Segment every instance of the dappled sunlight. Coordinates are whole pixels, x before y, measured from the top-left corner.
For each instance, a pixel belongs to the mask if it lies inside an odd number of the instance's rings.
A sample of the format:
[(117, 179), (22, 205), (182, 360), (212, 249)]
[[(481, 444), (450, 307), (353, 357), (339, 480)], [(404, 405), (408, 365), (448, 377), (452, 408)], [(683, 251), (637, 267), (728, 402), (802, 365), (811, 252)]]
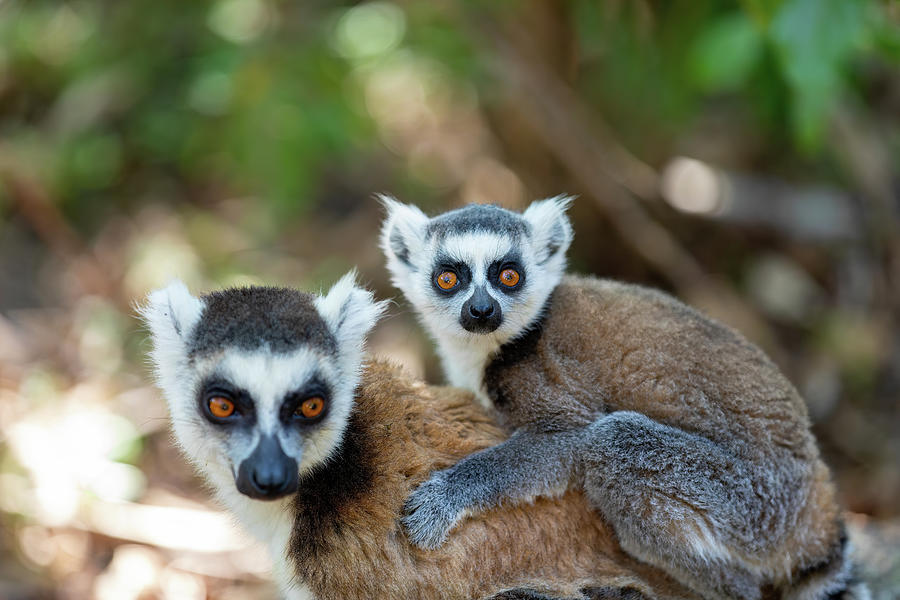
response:
[(136, 467), (115, 460), (139, 453), (136, 428), (126, 419), (101, 408), (71, 408), (71, 403), (62, 415), (58, 409), (36, 411), (26, 419), (15, 424), (7, 433), (7, 441), (19, 463), (27, 469), (34, 486), (36, 504), (21, 508), (25, 510), (35, 510), (38, 517), (50, 524), (60, 525), (70, 522), (76, 514), (81, 496), (88, 493), (102, 499), (126, 500), (138, 497), (145, 487), (143, 475)]
[(401, 8), (392, 3), (376, 1), (363, 3), (348, 9), (341, 15), (335, 28), (333, 43), (338, 52), (346, 58), (359, 61), (368, 59), (391, 51), (399, 45), (403, 37), (406, 25), (405, 16)]
[[(93, 530), (111, 537), (131, 540), (164, 548), (208, 553), (231, 552), (249, 547), (248, 540), (236, 532), (231, 518), (222, 512), (200, 509), (142, 504), (105, 502), (93, 502), (83, 518)], [(257, 561), (256, 566), (264, 572), (267, 567), (267, 561)]]
[[(0, 424), (0, 439), (5, 441), (6, 451), (0, 450), (0, 511), (17, 516), (16, 538), (20, 552), (30, 565), (52, 571), (61, 580), (79, 578), (85, 569), (98, 575), (94, 583), (82, 582), (77, 586), (93, 585), (92, 598), (143, 598), (148, 594), (162, 598), (207, 598), (209, 581), (241, 580), (260, 586), (270, 567), (266, 551), (235, 528), (232, 518), (224, 512), (170, 493), (149, 488), (143, 471), (129, 462), (139, 459), (146, 436), (168, 443), (163, 407), (156, 393), (141, 387), (113, 397), (105, 387), (83, 383), (41, 403), (42, 407)], [(138, 424), (112, 411), (125, 409), (136, 401), (155, 405), (149, 412), (161, 417), (144, 422), (139, 430)], [(112, 559), (107, 565), (95, 563), (103, 546), (112, 549)], [(6, 395), (10, 405), (27, 408), (28, 399)], [(41, 386), (33, 382), (23, 387), (35, 399)], [(179, 462), (164, 468), (185, 471), (187, 466)], [(99, 541), (95, 538), (130, 542), (124, 545)]]
[(723, 185), (716, 173), (709, 165), (694, 159), (682, 157), (677, 157), (667, 165), (662, 175), (661, 188), (663, 196), (673, 207), (684, 212), (702, 214), (712, 214), (721, 209), (725, 199), (722, 189)]
[(211, 29), (229, 41), (242, 44), (252, 42), (263, 34), (272, 22), (274, 8), (268, 3), (262, 0), (220, 0), (214, 4), (209, 14), (208, 23)]
[[(753, 8), (720, 1), (698, 4), (695, 11), (668, 11), (654, 3), (542, 2), (522, 4), (404, 2), (298, 3), (257, 0), (169, 3), (149, 2), (0, 2), (0, 565), (0, 598), (274, 599), (266, 550), (237, 529), (172, 443), (167, 407), (151, 378), (148, 334), (135, 311), (151, 291), (179, 278), (197, 295), (225, 286), (281, 285), (319, 292), (356, 267), (362, 284), (393, 303), (370, 337), (369, 350), (434, 383), (444, 380), (430, 341), (389, 279), (378, 244), (383, 209), (373, 194), (388, 193), (433, 214), (464, 203), (493, 203), (520, 210), (533, 200), (565, 192), (577, 197), (569, 211), (576, 234), (568, 258), (572, 270), (664, 288), (758, 341), (799, 390), (856, 531), (900, 541), (900, 529), (882, 524), (900, 517), (900, 406), (900, 220), (897, 215), (900, 11), (874, 0), (842, 4), (839, 19), (817, 0), (785, 0)], [(900, 565), (862, 548), (895, 579)]]
[(186, 237), (175, 215), (159, 211), (145, 210), (140, 217), (143, 226), (130, 244), (129, 253), (131, 254), (124, 277), (124, 287), (132, 297), (139, 298), (145, 295), (151, 290), (166, 285), (175, 275), (190, 285), (196, 285), (201, 282), (200, 260), (195, 249)]
[[(127, 306), (96, 296), (83, 296), (67, 311), (51, 319), (37, 319), (34, 311), (1, 318), (3, 366), (0, 370), (0, 516), (9, 523), (20, 559), (30, 568), (49, 573), (79, 597), (114, 598), (204, 598), (217, 595), (239, 581), (251, 595), (271, 596), (266, 578), (270, 567), (266, 551), (237, 529), (231, 517), (212, 505), (170, 443), (166, 406), (146, 376), (145, 335)], [(134, 250), (118, 256), (129, 264), (124, 285), (136, 289), (135, 300), (176, 273), (199, 287), (207, 277), (190, 274), (191, 264), (199, 265), (195, 251), (176, 220), (161, 219), (119, 243)], [(153, 262), (148, 256), (165, 249), (173, 251), (174, 261)], [(255, 280), (251, 275), (227, 275), (235, 282)], [(44, 361), (32, 362), (35, 355), (47, 357)]]

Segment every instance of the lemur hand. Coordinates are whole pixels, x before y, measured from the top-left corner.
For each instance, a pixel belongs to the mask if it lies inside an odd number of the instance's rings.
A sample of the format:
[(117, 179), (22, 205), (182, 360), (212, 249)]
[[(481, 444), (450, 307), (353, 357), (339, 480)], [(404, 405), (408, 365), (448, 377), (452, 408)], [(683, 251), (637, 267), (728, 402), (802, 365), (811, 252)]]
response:
[(412, 543), (431, 550), (444, 542), (450, 529), (467, 513), (497, 506), (503, 500), (526, 500), (536, 496), (557, 494), (566, 489), (571, 481), (575, 457), (583, 436), (582, 430), (550, 433), (517, 432), (504, 442), (469, 455), (450, 468), (433, 473), (430, 479), (413, 492), (405, 504), (403, 522)]
[(463, 516), (463, 509), (456, 507), (449, 481), (449, 475), (453, 468), (433, 473), (430, 479), (421, 484), (408, 498), (403, 509), (404, 516), (401, 521), (412, 543), (422, 548), (433, 549), (438, 547), (446, 540), (449, 531)]

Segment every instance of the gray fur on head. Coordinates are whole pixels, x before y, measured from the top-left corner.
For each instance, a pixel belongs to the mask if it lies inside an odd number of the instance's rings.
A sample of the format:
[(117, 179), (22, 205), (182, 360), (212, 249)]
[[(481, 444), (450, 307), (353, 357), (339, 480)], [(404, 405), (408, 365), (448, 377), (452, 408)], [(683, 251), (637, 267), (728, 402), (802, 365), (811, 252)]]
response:
[[(470, 205), (430, 219), (416, 207), (382, 196), (387, 213), (381, 232), (381, 243), (393, 281), (414, 307), (429, 332), (441, 347), (442, 355), (449, 351), (443, 342), (453, 340), (466, 345), (465, 353), (483, 357), (510, 339), (519, 335), (534, 323), (548, 298), (564, 273), (566, 262), (565, 254), (572, 240), (572, 228), (565, 213), (572, 201), (571, 197), (561, 196), (532, 203), (522, 214), (495, 206)], [(484, 306), (493, 306), (494, 319), (490, 326), (477, 333), (466, 325), (466, 312), (476, 299)], [(435, 284), (435, 279), (443, 270), (453, 270), (459, 278), (458, 290), (444, 294)], [(513, 290), (498, 285), (497, 273), (508, 266), (513, 268), (520, 274), (520, 282)], [(471, 370), (465, 361), (445, 360), (445, 367), (459, 363), (464, 371)]]
[(480, 231), (490, 232), (503, 236), (516, 237), (529, 233), (529, 225), (520, 215), (494, 205), (484, 205), (472, 204), (437, 216), (429, 220), (426, 230), (426, 239), (434, 236), (441, 240), (451, 233), (458, 235)]
[(189, 353), (193, 356), (202, 356), (229, 346), (251, 351), (264, 346), (273, 352), (289, 352), (301, 345), (314, 346), (327, 353), (337, 353), (336, 339), (316, 309), (314, 295), (284, 288), (254, 286), (216, 291), (202, 297), (204, 309), (195, 329), (190, 336)]

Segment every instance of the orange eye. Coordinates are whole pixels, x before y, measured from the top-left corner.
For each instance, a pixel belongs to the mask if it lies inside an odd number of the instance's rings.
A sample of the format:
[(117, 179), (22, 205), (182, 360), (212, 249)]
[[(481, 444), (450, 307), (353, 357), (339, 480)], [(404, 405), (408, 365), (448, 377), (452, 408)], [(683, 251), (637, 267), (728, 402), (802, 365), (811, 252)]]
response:
[(504, 285), (508, 287), (514, 287), (518, 283), (520, 279), (520, 275), (516, 270), (512, 269), (504, 269), (500, 274), (500, 282)]
[(305, 399), (295, 411), (295, 415), (310, 419), (317, 417), (322, 414), (326, 403), (322, 397), (315, 396)]
[(235, 413), (235, 406), (232, 401), (224, 397), (217, 396), (209, 399), (208, 404), (209, 411), (214, 417), (221, 418), (226, 418)]
[(446, 271), (437, 276), (437, 284), (441, 289), (445, 290), (449, 290), (456, 286), (458, 279), (457, 275), (451, 271)]

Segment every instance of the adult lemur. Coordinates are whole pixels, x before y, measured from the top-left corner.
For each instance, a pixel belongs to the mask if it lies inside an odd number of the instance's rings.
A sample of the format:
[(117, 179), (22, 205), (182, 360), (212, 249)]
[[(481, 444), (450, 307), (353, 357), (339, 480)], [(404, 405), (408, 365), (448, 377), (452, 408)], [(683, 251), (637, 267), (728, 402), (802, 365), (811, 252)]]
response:
[(504, 440), (503, 433), (463, 390), (426, 387), (382, 363), (362, 364), (364, 338), (384, 307), (346, 276), (323, 297), (282, 288), (255, 287), (223, 290), (195, 299), (181, 283), (153, 293), (142, 311), (152, 333), (157, 378), (169, 404), (175, 436), (181, 448), (222, 501), (252, 533), (268, 544), (283, 593), (288, 597), (321, 600), (467, 600), (492, 597), (496, 600), (575, 600), (654, 597), (672, 599), (689, 597), (690, 593), (662, 572), (641, 564), (621, 551), (612, 532), (578, 491), (523, 507), (504, 507), (468, 521), (438, 553), (419, 550), (402, 534), (398, 520), (407, 495), (433, 469), (446, 467), (466, 455)]
[(851, 577), (847, 540), (827, 467), (821, 461), (802, 399), (773, 363), (744, 337), (661, 292), (608, 280), (564, 275), (565, 254), (572, 237), (565, 197), (532, 203), (521, 215), (495, 206), (471, 205), (430, 219), (418, 209), (384, 197), (387, 213), (380, 240), (394, 284), (406, 295), (436, 343), (449, 381), (489, 399), (516, 431), (510, 439), (436, 473), (412, 494), (406, 506), (405, 524), (414, 542), (429, 549), (439, 546), (463, 516), (506, 500), (558, 494), (574, 481), (582, 484), (592, 503), (612, 525), (626, 550), (710, 598), (827, 598), (867, 594)]

